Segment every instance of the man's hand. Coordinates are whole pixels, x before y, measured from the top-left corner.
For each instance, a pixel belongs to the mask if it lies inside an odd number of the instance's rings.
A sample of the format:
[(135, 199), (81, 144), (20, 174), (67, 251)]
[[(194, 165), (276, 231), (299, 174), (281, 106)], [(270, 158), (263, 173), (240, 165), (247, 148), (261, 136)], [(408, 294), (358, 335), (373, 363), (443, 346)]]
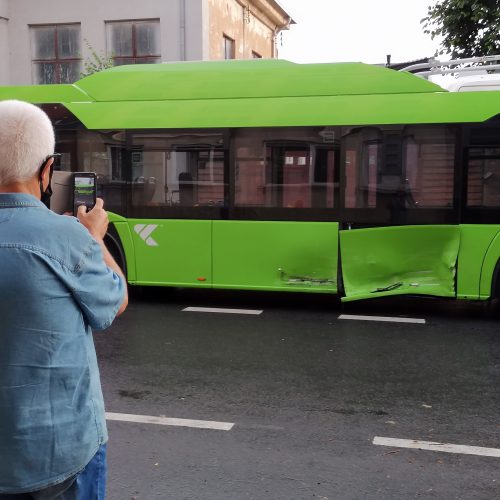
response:
[(106, 234), (109, 222), (107, 213), (103, 207), (104, 203), (101, 198), (97, 198), (95, 206), (88, 212), (86, 212), (86, 208), (83, 204), (79, 206), (76, 215), (79, 220), (88, 230), (93, 237), (101, 242)]
[[(86, 212), (86, 207), (82, 205), (78, 207), (76, 215), (80, 222), (89, 232), (99, 244), (101, 248), (105, 264), (117, 274), (126, 282), (126, 278), (122, 270), (116, 262), (107, 248), (104, 242), (104, 237), (106, 234), (109, 223), (107, 212), (103, 208), (104, 203), (101, 198), (97, 198), (95, 206), (88, 212)], [(125, 310), (128, 304), (128, 292), (125, 285), (125, 295), (122, 303), (117, 313), (118, 316)]]

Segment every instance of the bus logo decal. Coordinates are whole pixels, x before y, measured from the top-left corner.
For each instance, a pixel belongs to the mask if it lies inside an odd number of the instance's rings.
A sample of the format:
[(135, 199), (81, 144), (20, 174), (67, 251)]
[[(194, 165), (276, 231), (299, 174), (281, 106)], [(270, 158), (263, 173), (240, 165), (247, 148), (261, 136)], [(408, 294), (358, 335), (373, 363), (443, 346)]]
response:
[(159, 225), (151, 224), (147, 225), (143, 224), (137, 224), (133, 227), (135, 231), (148, 246), (158, 246), (158, 244), (150, 235)]

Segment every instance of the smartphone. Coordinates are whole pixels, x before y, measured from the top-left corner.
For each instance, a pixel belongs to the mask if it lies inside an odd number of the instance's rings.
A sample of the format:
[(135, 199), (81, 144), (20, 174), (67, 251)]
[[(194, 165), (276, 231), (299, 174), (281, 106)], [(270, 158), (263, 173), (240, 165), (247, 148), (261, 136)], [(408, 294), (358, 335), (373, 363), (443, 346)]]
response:
[(80, 205), (85, 205), (87, 211), (93, 208), (96, 202), (96, 174), (92, 172), (77, 172), (73, 174), (73, 212), (75, 216)]

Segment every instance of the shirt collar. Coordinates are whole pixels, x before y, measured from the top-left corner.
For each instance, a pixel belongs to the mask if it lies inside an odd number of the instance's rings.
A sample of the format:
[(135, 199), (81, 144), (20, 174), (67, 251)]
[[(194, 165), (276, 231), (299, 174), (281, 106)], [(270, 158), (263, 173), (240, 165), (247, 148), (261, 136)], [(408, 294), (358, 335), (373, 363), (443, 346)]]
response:
[(0, 193), (0, 208), (32, 207), (46, 207), (41, 201), (34, 196), (29, 194), (23, 193)]

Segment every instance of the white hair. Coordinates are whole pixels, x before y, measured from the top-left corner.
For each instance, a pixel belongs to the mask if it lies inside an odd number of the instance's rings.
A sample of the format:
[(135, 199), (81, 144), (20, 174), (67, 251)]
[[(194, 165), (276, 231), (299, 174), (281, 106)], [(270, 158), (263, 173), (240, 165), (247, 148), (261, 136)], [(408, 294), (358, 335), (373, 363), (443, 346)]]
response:
[(0, 101), (0, 185), (5, 185), (13, 182), (24, 181), (32, 178), (48, 156), (54, 153), (55, 141), (54, 132), (51, 122), (46, 113), (36, 106), (23, 101), (13, 100)]

